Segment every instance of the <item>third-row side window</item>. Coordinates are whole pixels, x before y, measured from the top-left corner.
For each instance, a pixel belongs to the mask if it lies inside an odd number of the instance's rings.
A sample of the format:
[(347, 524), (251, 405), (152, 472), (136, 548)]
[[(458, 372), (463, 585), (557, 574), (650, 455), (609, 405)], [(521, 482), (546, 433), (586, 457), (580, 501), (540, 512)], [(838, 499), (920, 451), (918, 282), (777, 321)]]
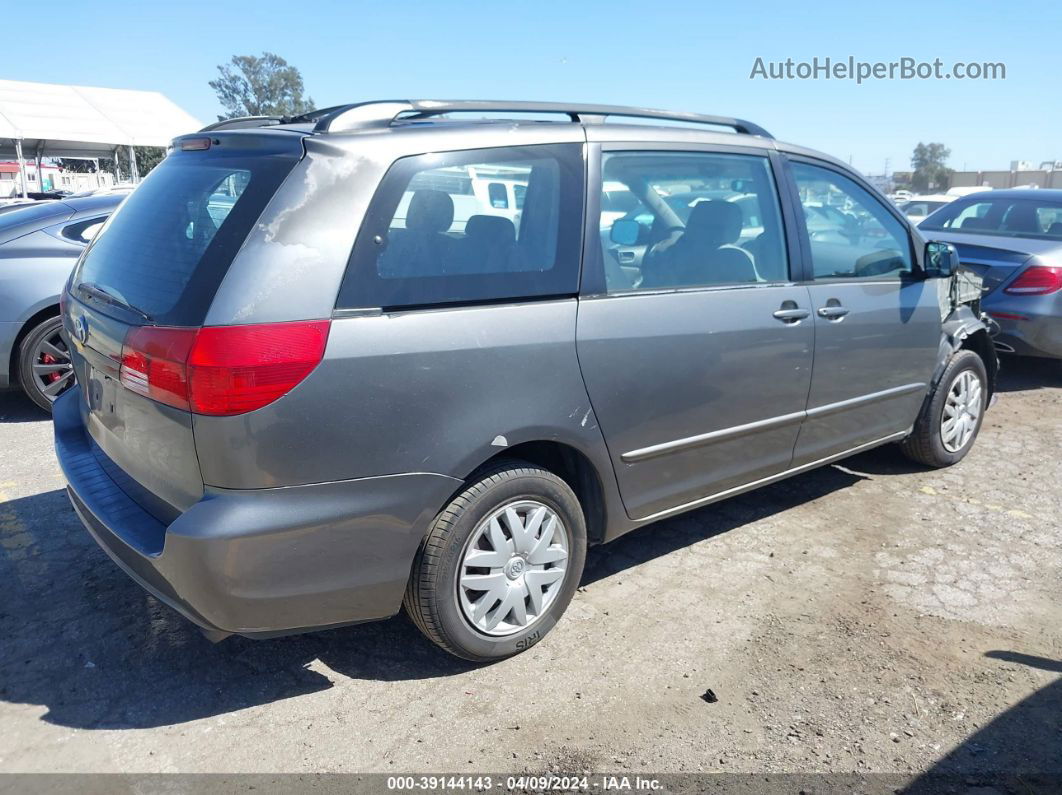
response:
[(339, 298), (339, 307), (402, 307), (568, 295), (578, 292), (583, 202), (582, 148), (578, 143), (456, 151), (401, 158), (389, 169), (368, 209)]

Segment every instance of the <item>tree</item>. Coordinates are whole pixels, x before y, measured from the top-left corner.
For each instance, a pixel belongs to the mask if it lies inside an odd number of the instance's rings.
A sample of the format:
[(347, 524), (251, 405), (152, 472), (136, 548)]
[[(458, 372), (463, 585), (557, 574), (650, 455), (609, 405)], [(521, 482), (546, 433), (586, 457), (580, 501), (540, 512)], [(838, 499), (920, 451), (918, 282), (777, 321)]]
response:
[(264, 51), (261, 58), (251, 55), (237, 55), (232, 57), (230, 65), (218, 65), (219, 78), (209, 82), (225, 111), (225, 115), (219, 115), (219, 120), (243, 116), (277, 115), (282, 116), (292, 116), (302, 114), (314, 109), (313, 98), (304, 97), (304, 84), (299, 70), (274, 53)]
[(941, 143), (922, 144), (921, 142), (915, 147), (911, 161), (913, 171), (911, 179), (912, 185), (915, 189), (922, 192), (934, 189), (939, 190), (944, 190), (948, 189), (952, 170), (946, 167), (946, 162), (950, 155), (950, 150)]

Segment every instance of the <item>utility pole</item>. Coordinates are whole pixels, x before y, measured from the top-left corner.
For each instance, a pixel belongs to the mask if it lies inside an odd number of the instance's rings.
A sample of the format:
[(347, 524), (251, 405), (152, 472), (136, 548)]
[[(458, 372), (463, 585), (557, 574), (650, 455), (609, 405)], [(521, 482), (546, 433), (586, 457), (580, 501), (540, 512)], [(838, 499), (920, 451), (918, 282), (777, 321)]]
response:
[(26, 166), (23, 154), (22, 139), (15, 139), (15, 143), (16, 155), (18, 163), (22, 189), (21, 188), (22, 198), (27, 198), (27, 177)]

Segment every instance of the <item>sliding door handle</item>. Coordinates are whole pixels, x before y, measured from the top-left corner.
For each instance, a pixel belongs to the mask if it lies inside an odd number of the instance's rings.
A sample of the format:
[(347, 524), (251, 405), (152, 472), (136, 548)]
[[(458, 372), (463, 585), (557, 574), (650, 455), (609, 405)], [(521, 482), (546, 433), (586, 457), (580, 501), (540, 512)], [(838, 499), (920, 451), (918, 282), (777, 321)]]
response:
[(849, 309), (839, 305), (828, 305), (818, 309), (818, 315), (821, 317), (832, 320), (839, 320), (849, 313)]
[(797, 308), (777, 309), (773, 314), (774, 318), (787, 323), (792, 323), (806, 318), (810, 315), (810, 311), (806, 309)]

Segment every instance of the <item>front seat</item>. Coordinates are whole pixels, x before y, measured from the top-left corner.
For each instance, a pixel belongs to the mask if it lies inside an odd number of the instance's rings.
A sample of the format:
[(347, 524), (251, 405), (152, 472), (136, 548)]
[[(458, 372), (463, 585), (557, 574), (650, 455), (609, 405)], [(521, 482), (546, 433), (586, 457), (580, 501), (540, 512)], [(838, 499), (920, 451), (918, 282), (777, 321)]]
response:
[(413, 195), (408, 206), (405, 221), (405, 230), (396, 230), (392, 233), (387, 249), (380, 257), (378, 268), (380, 275), (390, 277), (442, 275), (453, 255), (454, 239), (445, 234), (452, 224), (454, 217), (454, 204), (450, 194), (435, 190), (418, 190)]
[(1018, 203), (1013, 206), (1007, 214), (1004, 223), (1004, 230), (1010, 232), (1021, 234), (1041, 234), (1041, 227), (1036, 207), (1032, 204)]
[(733, 283), (746, 283), (758, 281), (753, 258), (745, 250), (733, 244), (739, 239), (742, 227), (742, 211), (736, 204), (722, 200), (708, 200), (695, 205), (681, 234), (675, 235), (655, 245), (647, 255), (648, 262), (644, 268), (643, 287), (669, 287)]

